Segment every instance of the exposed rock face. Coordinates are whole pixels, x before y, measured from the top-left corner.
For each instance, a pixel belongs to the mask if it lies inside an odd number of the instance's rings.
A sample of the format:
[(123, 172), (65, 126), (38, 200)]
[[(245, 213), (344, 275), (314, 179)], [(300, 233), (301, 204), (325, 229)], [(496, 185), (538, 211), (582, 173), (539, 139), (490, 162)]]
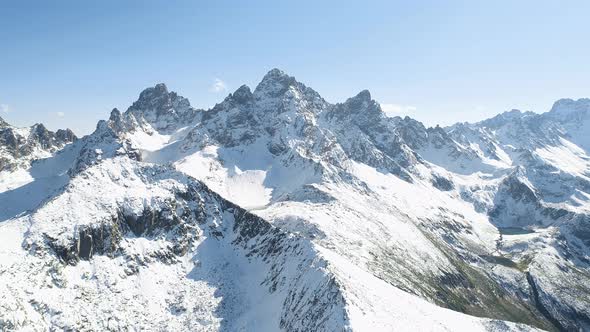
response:
[(71, 243), (60, 244), (50, 239), (48, 244), (56, 253), (63, 262), (76, 265), (80, 260), (89, 260), (95, 255), (106, 255), (112, 258), (122, 253), (120, 243), (126, 235), (153, 237), (166, 233), (170, 236), (176, 237), (173, 246), (168, 248), (169, 252), (159, 253), (158, 260), (171, 263), (174, 256), (183, 256), (194, 242), (195, 233), (189, 233), (190, 226), (180, 217), (193, 218), (195, 216), (177, 216), (174, 210), (169, 210), (177, 207), (175, 202), (170, 201), (161, 211), (153, 211), (148, 208), (139, 215), (126, 215), (120, 211), (112, 219), (98, 224), (81, 226), (73, 235)]
[(143, 120), (148, 123), (155, 129), (164, 132), (170, 132), (193, 121), (198, 111), (192, 108), (189, 102), (186, 98), (179, 96), (174, 92), (169, 92), (165, 84), (161, 83), (152, 88), (145, 89), (140, 95), (138, 100), (128, 109), (127, 113), (134, 116), (140, 124)]
[(51, 132), (42, 124), (36, 124), (28, 128), (17, 128), (10, 125), (0, 118), (0, 171), (5, 170), (13, 170), (19, 167), (27, 167), (32, 160), (48, 157), (53, 153), (61, 149), (67, 144), (74, 142), (78, 139), (70, 129), (65, 130), (61, 129), (56, 132)]

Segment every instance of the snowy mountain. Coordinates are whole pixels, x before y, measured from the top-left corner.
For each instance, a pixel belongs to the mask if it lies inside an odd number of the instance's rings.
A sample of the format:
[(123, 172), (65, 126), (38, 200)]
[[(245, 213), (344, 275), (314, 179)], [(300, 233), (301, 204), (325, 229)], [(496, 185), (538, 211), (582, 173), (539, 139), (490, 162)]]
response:
[(264, 77), (254, 91), (243, 85), (210, 110), (199, 110), (162, 84), (146, 89), (126, 112), (112, 111), (109, 119), (98, 123), (96, 131), (25, 169), (27, 176), (16, 176), (13, 169), (3, 170), (0, 191), (0, 277), (3, 297), (0, 301), (0, 327), (7, 329), (108, 329), (261, 331), (412, 330), (590, 330), (590, 184), (589, 129), (590, 100), (559, 100), (550, 112), (540, 114), (512, 111), (478, 123), (430, 128), (411, 118), (388, 118), (366, 90), (340, 104), (327, 103), (317, 92), (275, 68)]

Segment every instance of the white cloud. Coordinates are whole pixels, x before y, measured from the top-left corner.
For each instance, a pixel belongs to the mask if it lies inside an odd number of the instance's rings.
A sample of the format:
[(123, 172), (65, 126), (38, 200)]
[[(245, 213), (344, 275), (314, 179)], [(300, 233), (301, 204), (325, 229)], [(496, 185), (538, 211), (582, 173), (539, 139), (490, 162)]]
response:
[(7, 113), (11, 112), (11, 110), (8, 105), (4, 104), (0, 104), (0, 113)]
[(393, 116), (397, 116), (402, 115), (416, 111), (416, 107), (415, 106), (405, 105), (396, 104), (384, 103), (385, 104), (380, 104), (383, 111), (386, 115), (391, 117)]
[(225, 82), (218, 78), (217, 77), (214, 81), (214, 82), (210, 88), (210, 91), (215, 93), (224, 92), (227, 90), (227, 86), (226, 86)]
[(65, 113), (60, 111), (55, 113), (57, 114), (56, 115), (61, 118), (65, 116)]

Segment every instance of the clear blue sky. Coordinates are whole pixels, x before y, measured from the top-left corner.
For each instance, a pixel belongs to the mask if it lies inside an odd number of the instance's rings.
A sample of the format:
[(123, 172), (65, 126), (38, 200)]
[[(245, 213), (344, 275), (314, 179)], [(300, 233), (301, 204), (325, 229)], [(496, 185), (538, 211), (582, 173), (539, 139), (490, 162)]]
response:
[(144, 88), (162, 82), (186, 97), (197, 107), (210, 107), (244, 83), (253, 87), (269, 69), (277, 66), (316, 90), (331, 102), (343, 101), (363, 89), (369, 89), (377, 101), (389, 105), (388, 109), (409, 115), (430, 125), (477, 120), (514, 108), (540, 112), (548, 110), (556, 99), (564, 97), (590, 97), (590, 1), (350, 1), (120, 1), (0, 1), (0, 116), (17, 125), (45, 122), (50, 128), (70, 127), (80, 134), (90, 133), (99, 119), (106, 118), (113, 106), (125, 110)]

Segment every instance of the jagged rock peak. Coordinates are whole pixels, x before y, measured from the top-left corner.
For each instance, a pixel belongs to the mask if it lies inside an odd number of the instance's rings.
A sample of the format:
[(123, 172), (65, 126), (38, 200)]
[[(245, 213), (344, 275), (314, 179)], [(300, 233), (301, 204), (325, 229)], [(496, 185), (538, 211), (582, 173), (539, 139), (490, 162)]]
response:
[(144, 99), (148, 99), (154, 96), (160, 96), (165, 95), (169, 93), (168, 89), (165, 83), (158, 83), (153, 87), (149, 87), (145, 89), (140, 93), (140, 97), (139, 98), (140, 100)]
[(517, 109), (511, 109), (510, 111), (506, 111), (494, 117), (494, 118), (501, 119), (506, 119), (506, 120), (522, 118), (525, 115), (527, 115), (531, 112), (522, 112), (521, 110)]
[(336, 104), (330, 111), (327, 116), (331, 118), (333, 117), (345, 121), (352, 121), (357, 124), (362, 126), (375, 125), (379, 124), (380, 122), (385, 116), (379, 104), (375, 100), (371, 99), (371, 93), (367, 90), (363, 90), (355, 96), (347, 99), (345, 102)]
[[(165, 84), (160, 83), (141, 92), (137, 101), (132, 104), (127, 110), (124, 117), (138, 122), (140, 124), (149, 123), (155, 129), (162, 132), (170, 133), (179, 127), (192, 122), (197, 114), (197, 110), (193, 109), (187, 99), (168, 89)], [(129, 127), (135, 127), (135, 125), (125, 124)]]
[(430, 127), (426, 130), (429, 132), (442, 134), (440, 135), (446, 135), (446, 131), (438, 124), (437, 123), (434, 127)]
[(39, 123), (26, 128), (17, 128), (7, 123), (0, 119), (0, 171), (13, 171), (20, 167), (27, 168), (33, 160), (45, 158), (50, 154), (77, 140), (75, 134), (69, 129), (61, 129), (54, 132), (47, 129), (44, 125)]
[(267, 81), (272, 81), (288, 79), (294, 79), (294, 78), (288, 75), (283, 71), (277, 68), (273, 68), (264, 76), (262, 82)]
[(162, 93), (168, 93), (168, 89), (165, 83), (159, 83), (155, 85), (154, 89), (159, 92)]
[(250, 89), (247, 85), (241, 85), (235, 92), (229, 96), (227, 97), (239, 103), (245, 103), (250, 101), (253, 97), (253, 95)]
[(133, 103), (130, 109), (145, 109), (146, 106), (155, 106), (159, 104), (158, 106), (162, 106), (169, 102), (170, 98), (167, 86), (163, 83), (159, 83), (153, 87), (149, 87), (145, 89), (141, 92), (137, 101)]
[(529, 112), (524, 112), (524, 113), (517, 109), (512, 109), (512, 110), (504, 112), (493, 117), (479, 122), (477, 124), (493, 128), (505, 125), (507, 123), (515, 123), (521, 119), (526, 115), (530, 115), (535, 113)]
[(110, 114), (110, 118), (108, 118), (112, 121), (115, 121), (121, 117), (121, 113), (117, 108), (113, 108), (113, 109)]
[(128, 110), (128, 112), (142, 112), (155, 110), (157, 114), (169, 113), (170, 111), (182, 112), (190, 108), (190, 104), (188, 100), (174, 92), (170, 92), (164, 83), (160, 83), (152, 87), (147, 88), (142, 91), (138, 99)]
[(115, 130), (115, 132), (119, 132), (124, 129), (123, 118), (123, 116), (121, 112), (116, 108), (115, 108), (111, 111), (108, 123), (110, 123), (111, 128)]
[(69, 129), (58, 129), (55, 133), (49, 130), (41, 123), (31, 126), (33, 137), (41, 143), (49, 145), (60, 145), (73, 142), (77, 140), (77, 136)]
[(73, 142), (77, 140), (78, 139), (74, 132), (71, 129), (68, 128), (64, 129), (59, 129), (56, 131), (56, 135), (57, 139), (58, 139), (65, 142)]
[(519, 109), (513, 109), (509, 111), (503, 113), (503, 115), (518, 115), (522, 113)]
[(582, 98), (575, 100), (568, 98), (564, 98), (566, 99), (561, 99), (556, 101), (553, 105), (551, 109), (550, 113), (563, 113), (563, 114), (581, 111), (590, 111), (590, 98)]
[(369, 91), (365, 89), (360, 92), (354, 97), (352, 98), (356, 99), (368, 101), (371, 101), (371, 95)]
[[(78, 138), (71, 129), (59, 129), (54, 132), (48, 129), (41, 123), (37, 123), (29, 127), (30, 131), (31, 138), (35, 140), (43, 139), (44, 140), (54, 141), (57, 140), (56, 144), (63, 144), (73, 142)], [(0, 116), (0, 128), (6, 130), (11, 136), (16, 137), (15, 135), (23, 135), (17, 133), (17, 128), (8, 123), (2, 118)]]
[(345, 104), (346, 108), (347, 108), (353, 111), (369, 111), (373, 113), (382, 113), (381, 109), (378, 103), (373, 100), (369, 91), (367, 90), (363, 90), (355, 96), (346, 100)]
[(146, 106), (151, 104), (153, 105), (155, 101), (163, 100), (164, 102), (169, 100), (169, 95), (168, 89), (164, 83), (159, 83), (153, 87), (149, 87), (143, 90), (140, 94), (138, 99), (130, 108), (139, 108), (139, 106)]
[(32, 131), (38, 135), (39, 135), (43, 136), (48, 135), (49, 131), (42, 123), (38, 123), (34, 125), (33, 125), (32, 129), (34, 130)]
[(303, 91), (306, 87), (302, 84), (297, 82), (295, 78), (286, 74), (281, 70), (274, 68), (267, 73), (263, 78), (256, 88), (254, 93), (260, 95), (260, 94), (273, 96), (277, 96), (281, 95), (287, 91), (291, 86), (299, 86)]

